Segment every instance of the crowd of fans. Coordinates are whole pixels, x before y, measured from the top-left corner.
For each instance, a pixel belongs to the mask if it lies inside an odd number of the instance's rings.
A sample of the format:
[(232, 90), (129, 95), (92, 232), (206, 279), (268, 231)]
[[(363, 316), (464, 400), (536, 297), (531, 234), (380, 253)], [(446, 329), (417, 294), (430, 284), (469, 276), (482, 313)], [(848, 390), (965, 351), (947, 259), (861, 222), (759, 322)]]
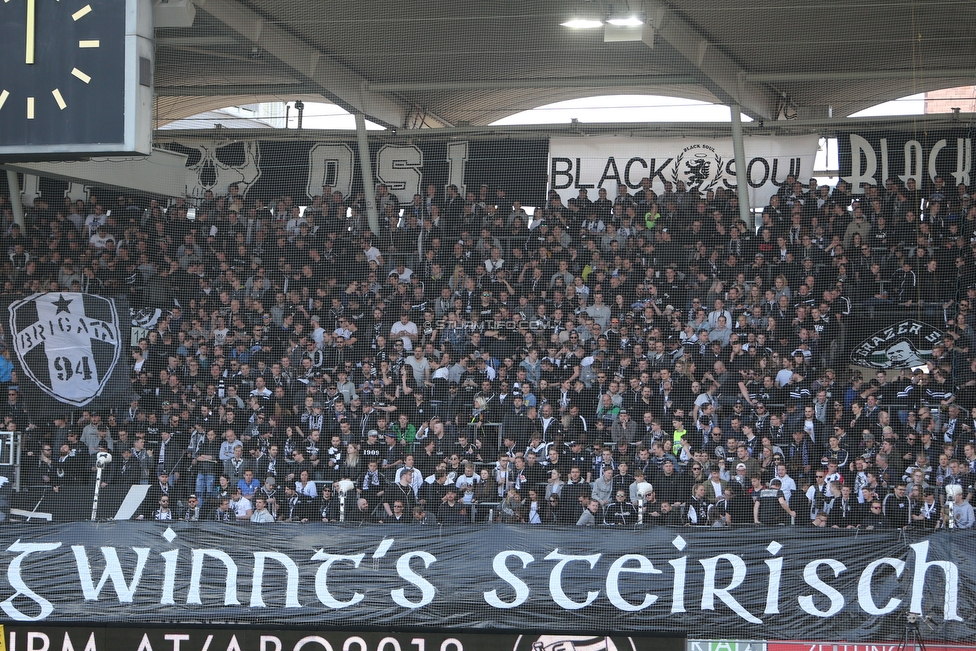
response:
[[(657, 195), (646, 178), (638, 190), (581, 192), (565, 204), (554, 191), (531, 215), (501, 189), (429, 189), (403, 205), (382, 185), (378, 187), (379, 234), (369, 231), (363, 195), (347, 198), (327, 187), (304, 209), (288, 196), (266, 203), (230, 187), (228, 196), (143, 205), (123, 196), (112, 206), (96, 198), (54, 206), (39, 198), (21, 230), (0, 197), (5, 224), (4, 294), (79, 291), (127, 297), (145, 328), (131, 354), (132, 402), (107, 412), (35, 413), (24, 403), (7, 352), (0, 376), (8, 388), (4, 426), (26, 433), (21, 479), (29, 494), (55, 500), (91, 485), (98, 451), (115, 454), (100, 482), (105, 494), (123, 495), (134, 484), (151, 484), (138, 518), (235, 521), (339, 521), (467, 525), (492, 520), (525, 524), (688, 525), (784, 524), (843, 528), (972, 527), (976, 453), (976, 338), (968, 317), (976, 299), (976, 210), (965, 185), (947, 189), (940, 177), (925, 191), (895, 178), (855, 196), (843, 180), (834, 189), (789, 177), (752, 226), (741, 221), (736, 196), (719, 188), (703, 196), (678, 182)], [(844, 340), (868, 334), (871, 317), (890, 313), (923, 316), (945, 334), (923, 355), (907, 339), (889, 348), (886, 368), (870, 372), (847, 366)]]

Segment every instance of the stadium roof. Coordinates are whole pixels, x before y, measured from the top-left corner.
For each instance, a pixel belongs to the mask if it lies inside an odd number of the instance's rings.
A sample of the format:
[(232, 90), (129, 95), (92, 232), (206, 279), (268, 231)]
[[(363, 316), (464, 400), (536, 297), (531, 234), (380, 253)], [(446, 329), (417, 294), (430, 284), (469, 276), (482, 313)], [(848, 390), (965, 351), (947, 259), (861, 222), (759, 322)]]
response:
[(484, 125), (514, 113), (561, 100), (618, 93), (667, 95), (723, 103), (738, 103), (753, 118), (773, 119), (787, 115), (813, 119), (846, 116), (869, 106), (922, 91), (972, 84), (976, 69), (976, 1), (940, 0), (920, 4), (911, 0), (820, 1), (766, 0), (719, 2), (712, 0), (630, 0), (630, 8), (645, 16), (646, 25), (633, 41), (604, 42), (604, 29), (574, 30), (560, 24), (577, 14), (605, 18), (628, 7), (626, 2), (559, 0), (369, 0), (337, 0), (321, 3), (281, 0), (194, 0), (198, 6), (192, 27), (157, 28), (158, 125), (215, 108), (258, 101), (328, 100), (386, 126), (402, 128)]

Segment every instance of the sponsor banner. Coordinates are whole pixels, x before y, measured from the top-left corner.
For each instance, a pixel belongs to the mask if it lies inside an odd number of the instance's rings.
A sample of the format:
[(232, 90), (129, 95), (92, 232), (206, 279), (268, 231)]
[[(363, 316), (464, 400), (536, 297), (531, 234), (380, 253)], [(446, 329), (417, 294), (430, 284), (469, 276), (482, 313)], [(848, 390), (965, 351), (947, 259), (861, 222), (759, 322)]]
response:
[(946, 190), (955, 194), (955, 188), (960, 182), (970, 186), (973, 163), (972, 135), (967, 128), (956, 131), (877, 131), (858, 133), (837, 133), (840, 177), (851, 184), (853, 194), (863, 194), (865, 184), (879, 185), (884, 197), (883, 185), (888, 178), (897, 178), (906, 183), (913, 178), (919, 191), (927, 192), (937, 175), (943, 176)]
[(45, 405), (60, 404), (72, 408), (100, 405), (115, 406), (130, 392), (128, 366), (120, 359), (129, 345), (130, 322), (127, 301), (123, 298), (107, 298), (99, 295), (67, 292), (41, 292), (8, 303), (9, 342), (14, 351), (20, 377), (31, 380), (19, 384), (25, 392), (24, 398), (35, 410)]
[(849, 328), (849, 333), (856, 335), (850, 358), (853, 363), (859, 366), (877, 369), (907, 369), (923, 366), (931, 359), (933, 346), (942, 340), (944, 334), (941, 329), (923, 319), (912, 317), (895, 317), (886, 319), (864, 320)]
[[(161, 146), (188, 156), (186, 195), (200, 200), (208, 189), (218, 196), (227, 194), (227, 188), (234, 182), (249, 199), (272, 199), (290, 195), (301, 205), (322, 192), (325, 185), (347, 197), (354, 197), (364, 189), (355, 141), (315, 142), (238, 141), (225, 144), (210, 142), (172, 142)], [(415, 194), (425, 194), (428, 185), (434, 185), (442, 199), (444, 187), (451, 184), (457, 185), (463, 198), (466, 190), (479, 193), (481, 183), (487, 183), (493, 199), (497, 188), (505, 189), (508, 201), (520, 200), (527, 205), (541, 205), (545, 198), (547, 140), (425, 141), (412, 144), (387, 144), (374, 141), (370, 145), (370, 155), (376, 185), (383, 182), (402, 203), (410, 203)]]
[[(767, 644), (768, 651), (913, 651), (918, 648), (915, 642), (909, 641), (906, 645), (904, 641), (863, 643), (808, 641), (777, 641), (769, 640)], [(976, 647), (947, 644), (929, 641), (924, 641), (924, 651), (976, 651)], [(923, 641), (927, 638), (938, 638), (939, 636), (935, 631), (930, 637), (928, 633), (923, 633)]]
[(767, 644), (765, 640), (724, 640), (720, 639), (714, 640), (693, 639), (689, 638), (686, 643), (686, 651), (767, 651)]
[(818, 147), (818, 136), (811, 135), (784, 137), (747, 137), (744, 142), (746, 161), (741, 165), (734, 159), (732, 139), (590, 137), (584, 138), (555, 137), (550, 139), (549, 185), (559, 193), (564, 202), (578, 195), (581, 189), (587, 189), (589, 199), (596, 201), (599, 188), (606, 188), (610, 199), (616, 198), (619, 184), (624, 184), (632, 190), (639, 188), (642, 178), (650, 177), (654, 191), (661, 195), (666, 181), (676, 185), (681, 180), (689, 190), (696, 190), (702, 195), (719, 187), (735, 191), (740, 178), (747, 178), (751, 207), (765, 207), (790, 173), (805, 184), (813, 174), (814, 161)]
[(179, 622), (297, 626), (322, 625), (352, 629), (363, 626), (462, 630), (488, 628), (582, 634), (602, 630), (660, 633), (709, 630), (718, 637), (790, 637), (867, 641), (892, 638), (891, 631), (902, 631), (905, 610), (933, 614), (943, 639), (967, 644), (976, 640), (976, 564), (970, 562), (975, 539), (972, 531), (938, 532), (928, 537), (870, 530), (855, 536), (841, 531), (782, 528), (741, 528), (734, 531), (690, 527), (588, 530), (507, 526), (443, 528), (376, 526), (362, 528), (324, 525), (225, 525), (210, 523), (115, 522), (49, 526), (9, 525), (0, 532), (0, 612), (8, 621), (46, 625), (76, 622), (145, 624)]
[(74, 626), (69, 627), (0, 625), (0, 651), (162, 651), (333, 651), (683, 651), (684, 639), (680, 637), (625, 635), (562, 635), (555, 631), (502, 633), (439, 631), (432, 629), (419, 629), (411, 631), (369, 630), (369, 623), (364, 621), (360, 629), (348, 631), (310, 628), (264, 629), (182, 625), (146, 628)]

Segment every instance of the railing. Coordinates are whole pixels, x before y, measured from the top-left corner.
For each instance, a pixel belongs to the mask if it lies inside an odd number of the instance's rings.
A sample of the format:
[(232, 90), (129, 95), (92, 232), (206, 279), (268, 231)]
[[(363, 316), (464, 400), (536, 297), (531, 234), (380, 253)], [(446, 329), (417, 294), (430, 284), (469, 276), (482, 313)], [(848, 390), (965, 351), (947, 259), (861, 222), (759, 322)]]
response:
[(20, 478), (22, 443), (22, 432), (8, 431), (0, 431), (0, 471), (8, 477), (12, 483), (14, 491), (20, 491)]

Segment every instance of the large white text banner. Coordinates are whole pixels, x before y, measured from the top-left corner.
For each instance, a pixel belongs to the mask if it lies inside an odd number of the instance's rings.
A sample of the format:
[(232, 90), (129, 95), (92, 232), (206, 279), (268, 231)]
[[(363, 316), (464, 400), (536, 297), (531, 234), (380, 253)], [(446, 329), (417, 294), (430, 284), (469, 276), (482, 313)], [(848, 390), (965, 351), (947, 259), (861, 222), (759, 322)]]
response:
[(818, 147), (818, 135), (786, 137), (752, 136), (744, 139), (746, 162), (740, 166), (734, 157), (732, 139), (597, 137), (559, 137), (550, 139), (549, 185), (559, 193), (564, 202), (579, 195), (580, 189), (587, 189), (589, 198), (596, 201), (599, 188), (605, 188), (609, 199), (615, 199), (620, 183), (636, 190), (644, 178), (650, 178), (655, 191), (662, 194), (666, 180), (677, 187), (679, 181), (703, 195), (720, 187), (735, 192), (740, 175), (748, 179), (750, 206), (762, 208), (791, 173), (805, 185), (813, 175), (814, 162)]

